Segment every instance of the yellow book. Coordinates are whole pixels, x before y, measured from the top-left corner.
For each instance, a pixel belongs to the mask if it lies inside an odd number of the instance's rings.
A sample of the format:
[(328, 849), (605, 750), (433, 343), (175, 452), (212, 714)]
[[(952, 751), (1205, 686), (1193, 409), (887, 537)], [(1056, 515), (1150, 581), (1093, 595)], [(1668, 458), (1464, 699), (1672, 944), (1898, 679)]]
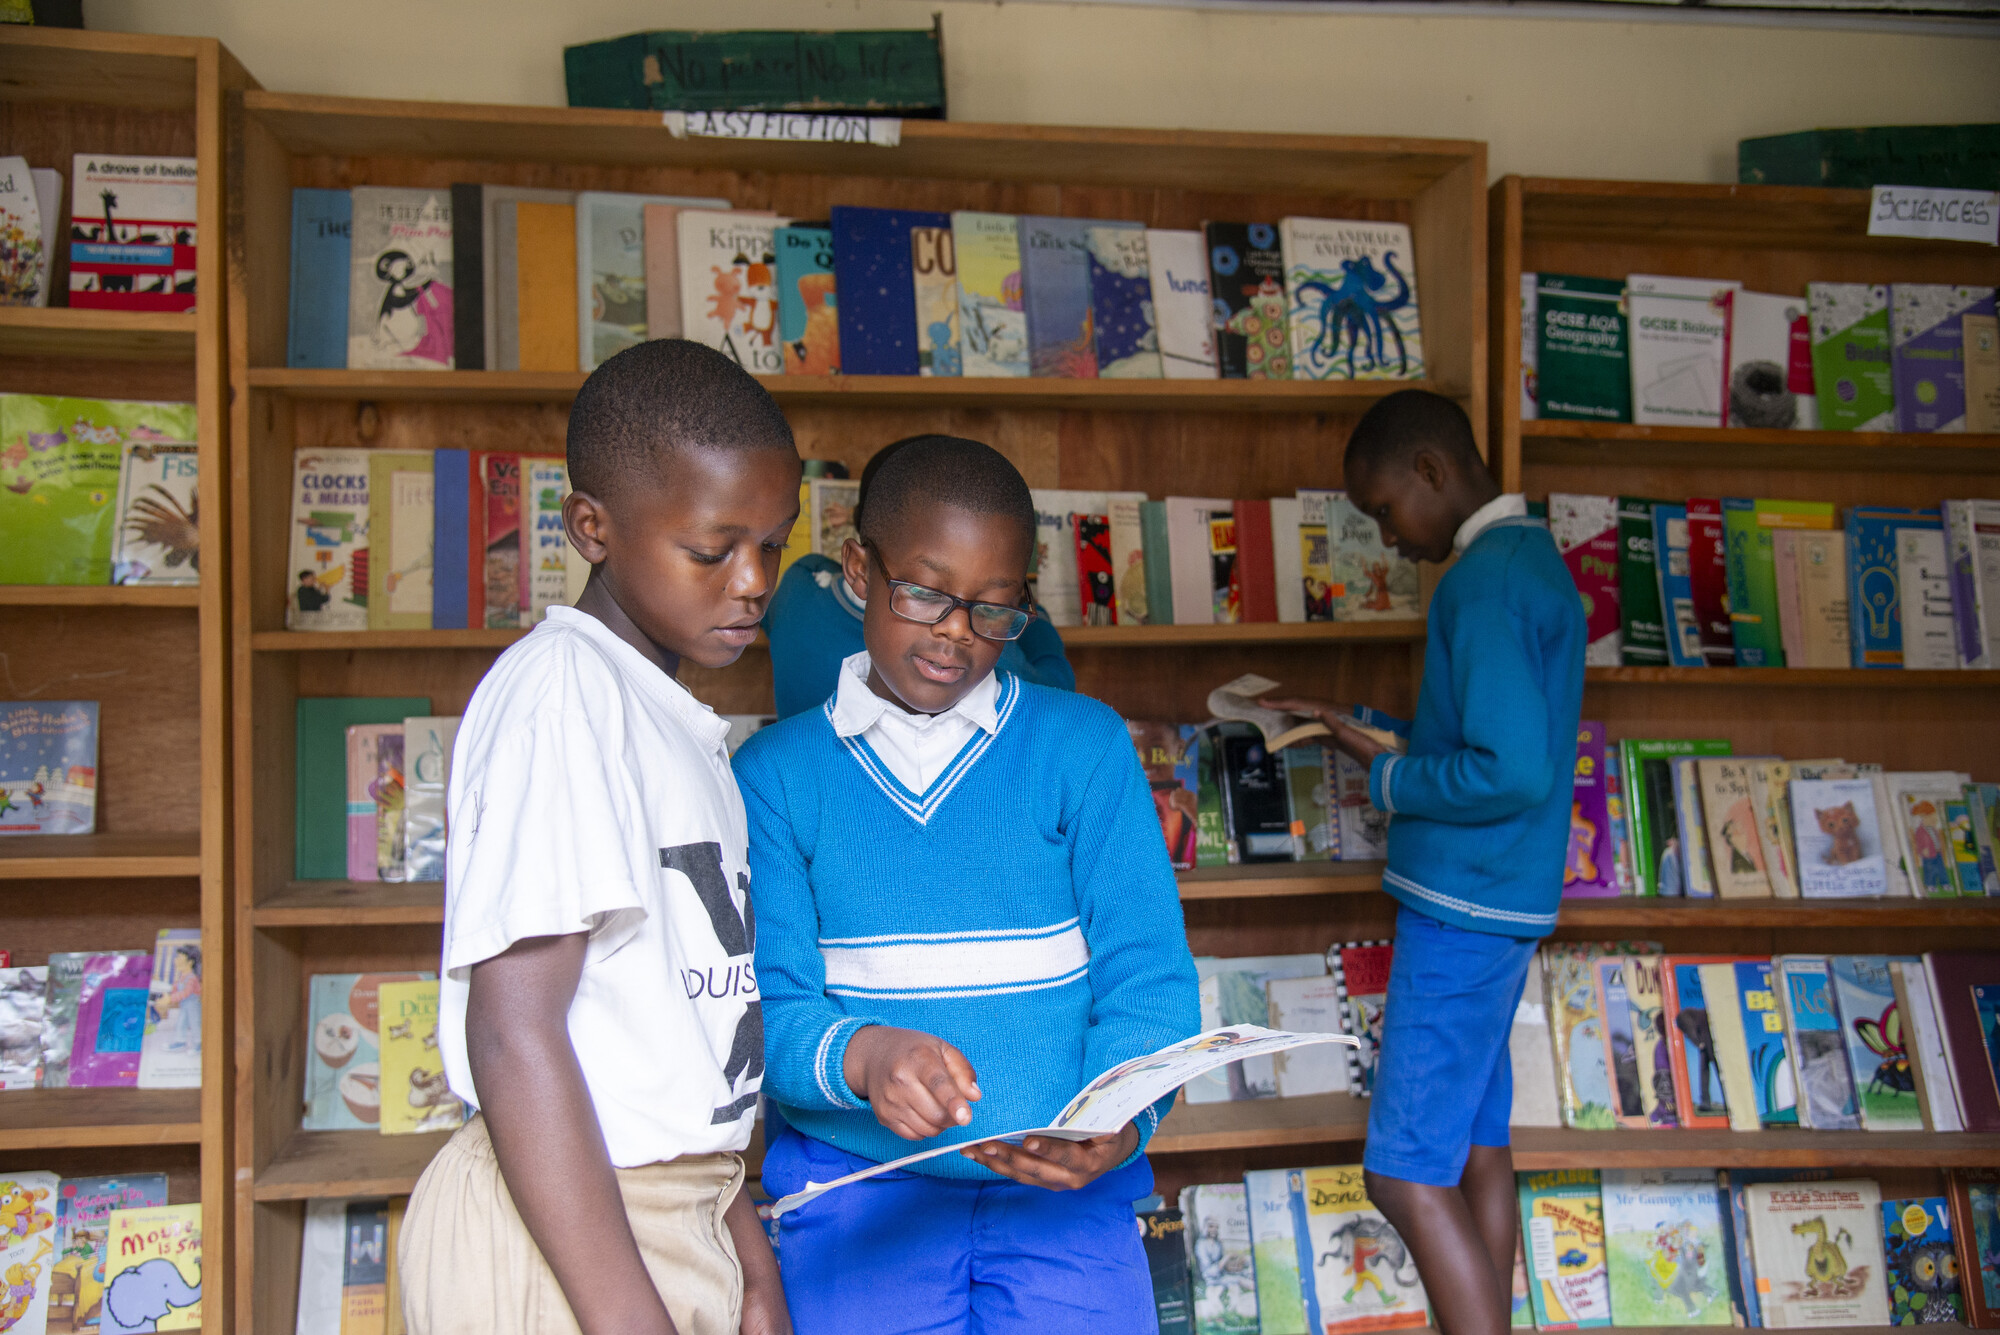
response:
[(464, 1105), (448, 1090), (436, 1036), (440, 986), (436, 980), (382, 983), (378, 990), (378, 1010), (380, 1018), (381, 1133), (385, 1135), (445, 1131), (457, 1128), (465, 1119)]
[(429, 451), (377, 451), (369, 451), (371, 547), (368, 564), (368, 621), (370, 630), (400, 629), (429, 630), (432, 626), (434, 552), (434, 455)]
[(785, 573), (796, 560), (814, 549), (814, 529), (811, 521), (810, 502), (811, 479), (801, 479), (799, 490), (799, 517), (790, 531), (780, 557), (778, 576), (781, 581)]
[(150, 1319), (155, 1330), (198, 1330), (201, 1326), (201, 1207), (198, 1203), (115, 1210), (110, 1215), (105, 1263), (104, 1326), (109, 1329), (114, 1313), (123, 1329), (143, 1329)]
[(522, 371), (574, 371), (578, 365), (578, 341), (575, 214), (574, 205), (523, 202), (516, 204), (516, 251), (519, 366)]
[(388, 1225), (386, 1267), (387, 1272), (386, 1289), (385, 1335), (408, 1335), (401, 1304), (401, 1286), (398, 1258), (399, 1239), (409, 1199), (406, 1195), (391, 1198), (388, 1205)]

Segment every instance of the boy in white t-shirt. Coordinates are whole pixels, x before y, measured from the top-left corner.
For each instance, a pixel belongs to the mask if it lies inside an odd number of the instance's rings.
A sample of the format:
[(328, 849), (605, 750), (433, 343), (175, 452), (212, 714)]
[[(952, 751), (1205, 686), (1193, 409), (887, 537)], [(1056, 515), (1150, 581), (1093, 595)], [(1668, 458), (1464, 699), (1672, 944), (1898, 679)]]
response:
[(617, 354), (582, 386), (569, 417), (566, 531), (593, 571), (575, 608), (560, 608), (500, 657), (473, 695), (457, 737), (453, 771), (438, 1046), (453, 1091), (479, 1111), (430, 1164), (412, 1196), (399, 1247), (404, 1311), (411, 1335), (578, 1332), (594, 1335), (788, 1335), (790, 1325), (767, 1238), (740, 1184), (764, 1063), (746, 859), (746, 816), (724, 746), (726, 726), (674, 679), (683, 659), (712, 670), (732, 663), (755, 636), (796, 511), (801, 466), (783, 413), (753, 378), (720, 354), (691, 342), (662, 339)]

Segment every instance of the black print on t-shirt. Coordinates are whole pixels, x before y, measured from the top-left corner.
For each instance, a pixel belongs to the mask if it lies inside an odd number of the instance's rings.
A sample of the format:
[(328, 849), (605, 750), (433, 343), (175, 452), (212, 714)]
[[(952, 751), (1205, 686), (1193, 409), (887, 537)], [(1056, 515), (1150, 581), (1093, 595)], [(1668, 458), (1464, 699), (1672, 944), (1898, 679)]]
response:
[[(744, 892), (742, 912), (738, 912), (723, 869), (720, 846), (713, 841), (660, 849), (661, 868), (679, 871), (690, 881), (710, 920), (719, 948), (727, 958), (751, 953), (754, 949), (755, 929), (746, 876), (738, 874), (738, 888)], [(741, 1080), (760, 1080), (764, 1067), (764, 1037), (760, 1001), (752, 1000), (739, 1020), (723, 1075), (733, 1091)], [(754, 1089), (713, 1110), (711, 1124), (720, 1125), (737, 1121), (755, 1102), (758, 1094)]]

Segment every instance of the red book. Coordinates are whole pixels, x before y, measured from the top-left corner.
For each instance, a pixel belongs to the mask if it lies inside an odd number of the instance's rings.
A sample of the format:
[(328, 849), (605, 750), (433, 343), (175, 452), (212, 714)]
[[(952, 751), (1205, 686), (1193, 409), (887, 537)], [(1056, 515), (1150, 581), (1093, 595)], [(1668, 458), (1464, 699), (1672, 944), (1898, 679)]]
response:
[(1278, 618), (1275, 565), (1270, 503), (1266, 498), (1235, 501), (1237, 561), (1238, 576), (1242, 590), (1242, 622), (1276, 622)]
[(1939, 1002), (1939, 1023), (1967, 1132), (2000, 1132), (2000, 972), (2000, 954), (1989, 952), (1935, 952), (1924, 955), (1924, 966), (1932, 972), (1933, 991)]
[(1723, 542), (1723, 529), (1720, 499), (1691, 498), (1686, 502), (1689, 542), (1689, 572), (1694, 613), (1698, 626), (1703, 657), (1710, 667), (1729, 667), (1735, 664), (1734, 644), (1727, 602), (1727, 578)]
[(1075, 540), (1081, 616), (1081, 625), (1106, 626), (1118, 624), (1114, 566), (1110, 550), (1110, 528), (1108, 516), (1076, 514), (1072, 517)]
[(480, 581), (481, 593), (479, 605), (483, 610), (482, 625), (488, 628), (517, 628), (520, 624), (520, 583), (522, 576), (520, 528), (520, 455), (496, 452), (480, 456), (482, 485), (479, 492), (484, 504), (483, 521), (476, 530), (479, 545), (471, 577)]
[(1729, 1129), (1728, 1116), (1709, 1023), (1707, 1001), (1699, 995), (1700, 982), (1697, 968), (1704, 964), (1733, 963), (1754, 957), (1734, 955), (1673, 955), (1661, 962), (1662, 1026), (1664, 1041), (1669, 1043), (1669, 1060), (1679, 1127), (1691, 1129)]

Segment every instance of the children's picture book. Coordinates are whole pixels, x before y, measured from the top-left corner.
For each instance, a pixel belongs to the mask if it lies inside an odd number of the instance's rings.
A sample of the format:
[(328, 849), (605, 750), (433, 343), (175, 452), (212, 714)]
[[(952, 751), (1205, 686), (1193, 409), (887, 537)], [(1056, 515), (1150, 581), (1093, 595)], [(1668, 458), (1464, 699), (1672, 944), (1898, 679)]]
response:
[(1677, 827), (1683, 853), (1682, 868), (1685, 895), (1695, 898), (1714, 898), (1716, 894), (1712, 857), (1701, 794), (1697, 757), (1681, 756), (1669, 760)]
[(133, 443), (126, 444), (121, 465), (111, 564), (111, 583), (131, 585), (190, 585), (199, 583), (198, 445), (191, 443)]
[[(1267, 985), (1277, 979), (1326, 977), (1328, 964), (1320, 953), (1290, 955), (1221, 958), (1205, 957), (1195, 964), (1201, 986), (1204, 1028), (1235, 1025), (1262, 1025), (1269, 1016)], [(1223, 1102), (1276, 1097), (1275, 1061), (1270, 1057), (1252, 1058), (1246, 1062), (1235, 1062), (1199, 1073), (1186, 1082), (1185, 1099), (1191, 1104)]]
[(1517, 1234), (1510, 1295), (1510, 1329), (1533, 1329), (1534, 1319), (1522, 1239)]
[(1012, 214), (959, 211), (950, 215), (956, 261), (959, 308), (958, 327), (965, 376), (1016, 377), (1029, 375), (1029, 343), (1023, 296), (1023, 278), (1019, 220)]
[(200, 928), (160, 929), (154, 955), (138, 1079), (140, 1088), (200, 1088), (201, 1081), (202, 1027), (202, 949)]
[(288, 584), (292, 587), (285, 612), (288, 630), (368, 630), (371, 499), (371, 451), (359, 449), (322, 450), (302, 448), (295, 452)]
[[(1829, 958), (1836, 1005), (1863, 1128), (1870, 1131), (1921, 1130), (1923, 1125), (1889, 967), (1892, 957), (1881, 955), (1834, 955)], [(1910, 957), (1894, 957), (1905, 963)]]
[(1193, 785), (1193, 730), (1190, 725), (1126, 720), (1126, 727), (1137, 748), (1170, 858), (1177, 871), (1195, 867), (1197, 794)]
[(1215, 307), (1204, 240), (1201, 232), (1149, 229), (1146, 238), (1151, 293), (1163, 372), (1165, 378), (1212, 379), (1218, 376), (1215, 342)]
[(464, 1105), (449, 1089), (437, 1043), (438, 984), (435, 980), (383, 982), (378, 989), (378, 1011), (380, 1016), (381, 1132), (386, 1135), (455, 1130), (466, 1118)]
[(1682, 840), (1671, 761), (1676, 757), (1711, 757), (1729, 755), (1731, 743), (1718, 739), (1626, 739), (1620, 748), (1627, 812), (1631, 830), (1639, 895), (1680, 895), (1685, 887), (1684, 861), (1687, 855)]
[(1942, 1195), (1908, 1199), (1884, 1199), (1881, 1204), (1886, 1284), (1892, 1325), (1955, 1324), (1964, 1322), (1961, 1282), (1949, 1203)]
[(1603, 722), (1584, 719), (1579, 725), (1568, 848), (1566, 854), (1563, 889), (1563, 897), (1599, 897), (1616, 895), (1618, 890), (1608, 808), (1607, 759)]
[(1805, 898), (1881, 896), (1887, 893), (1886, 866), (1871, 782), (1865, 778), (1815, 780), (1794, 778), (1790, 784), (1790, 803), (1798, 852), (1797, 874), (1800, 893)]
[(950, 228), (951, 216), (945, 212), (835, 206), (830, 211), (830, 227), (834, 234), (834, 258), (842, 370), (853, 375), (918, 375), (920, 342), (915, 309), (910, 233), (915, 227)]
[[(64, 1007), (74, 1006), (74, 1029), (68, 1045), (62, 1083), (71, 1087), (137, 1087), (149, 1001), (153, 952), (132, 951), (92, 953), (74, 956), (74, 1000), (64, 996)], [(57, 971), (69, 976), (72, 967), (51, 955), (52, 982)]]
[(99, 706), (97, 701), (0, 701), (0, 836), (89, 834), (95, 829)]
[(1903, 432), (1965, 432), (1967, 403), (1965, 373), (1964, 319), (1968, 316), (1993, 318), (1995, 311), (1995, 287), (1926, 283), (1895, 283), (1889, 288), (1890, 362), (1896, 429)]
[(1783, 956), (1772, 959), (1775, 985), (1795, 1065), (1798, 1095), (1797, 1108), (1800, 1123), (1815, 1130), (1860, 1130), (1854, 1085), (1833, 994), (1828, 959), (1823, 956)]
[(1624, 975), (1622, 956), (1592, 960), (1593, 981), (1603, 1018), (1602, 1028), (1605, 1060), (1609, 1086), (1611, 1115), (1619, 1125), (1643, 1128), (1648, 1124), (1642, 1093), (1641, 1078), (1634, 1037), (1634, 1026)]
[(48, 261), (57, 238), (43, 234), (41, 208), (33, 175), (26, 158), (18, 155), (0, 156), (0, 305), (21, 306), (47, 306)]
[(429, 630), (434, 584), (434, 527), (436, 515), (432, 451), (369, 451), (371, 560), (369, 564), (368, 629)]
[[(80, 998), (83, 970), (90, 956), (80, 952), (49, 952), (44, 983), (40, 1045), (40, 1088), (62, 1088), (68, 1086), (69, 1065), (74, 1045), (77, 1006)], [(11, 952), (0, 952), (0, 969), (11, 965)]]
[(195, 310), (197, 274), (197, 160), (193, 158), (76, 153), (73, 157), (68, 303), (71, 307), (166, 312)]
[(1769, 960), (1738, 961), (1734, 966), (1734, 982), (1755, 1115), (1759, 1127), (1797, 1126), (1797, 1069), (1787, 1044), (1782, 1012), (1777, 1001), (1772, 965)]
[(1155, 302), (1152, 293), (1146, 228), (1140, 223), (1112, 223), (1089, 226), (1085, 234), (1089, 261), (1093, 330), (1100, 378), (1161, 378), (1162, 372)]
[(1111, 550), (1110, 518), (1106, 515), (1075, 514), (1069, 518), (1074, 533), (1079, 599), (1081, 606), (1081, 624), (1100, 626), (1119, 624), (1115, 570)]
[(1674, 1037), (1669, 1056), (1680, 1126), (1696, 1129), (1722, 1129), (1728, 1127), (1728, 1111), (1700, 967), (1707, 964), (1733, 963), (1736, 957), (1675, 955), (1665, 959), (1661, 973), (1664, 998), (1663, 1027)]
[(1745, 1200), (1764, 1327), (1793, 1328), (1839, 1325), (1881, 1326), (1889, 1324), (1880, 1221), (1880, 1190), (1873, 1180), (1853, 1179), (1817, 1182), (1753, 1183), (1745, 1187)]
[(1947, 812), (1952, 800), (1950, 788), (1924, 788), (1899, 793), (1903, 834), (1911, 856), (1910, 873), (1918, 894), (1924, 897), (1955, 897), (1958, 892)]
[(1361, 941), (1331, 945), (1326, 954), (1327, 974), (1334, 979), (1343, 1001), (1342, 1029), (1356, 1040), (1349, 1053), (1348, 1091), (1359, 1098), (1371, 1094), (1382, 1035), (1389, 975), (1393, 957), (1393, 944), (1386, 941)]
[(1956, 1084), (1957, 1097), (1966, 1130), (1976, 1132), (2000, 1132), (2000, 956), (1988, 951), (1940, 951), (1927, 954), (1923, 963), (1935, 1002), (1935, 1011)]
[(1367, 1197), (1360, 1164), (1344, 1166), (1298, 1169), (1287, 1173), (1307, 1331), (1312, 1335), (1350, 1335), (1361, 1332), (1428, 1326), (1427, 1299), (1407, 1244)]
[(1304, 1169), (1269, 1169), (1249, 1171), (1242, 1175), (1255, 1281), (1259, 1335), (1315, 1335), (1307, 1327), (1297, 1229), (1292, 1206), (1294, 1183), (1303, 1177)]
[(1375, 221), (1348, 221), (1291, 217), (1279, 222), (1292, 356), (1292, 379), (1423, 379), (1428, 373), (1423, 352), (1411, 231), (1407, 224)]
[(42, 1061), (42, 1034), (46, 1024), (48, 968), (44, 966), (0, 967), (0, 1090), (34, 1089), (41, 1083)]
[(1537, 1330), (1568, 1330), (1611, 1325), (1612, 1315), (1605, 1255), (1605, 1237), (1599, 1173), (1596, 1169), (1568, 1169), (1517, 1174), (1524, 1247)]
[(0, 1234), (0, 1277), (5, 1279), (4, 1302), (0, 1302), (0, 1317), (13, 1331), (32, 1332), (45, 1330), (58, 1251), (57, 1205), (58, 1175), (43, 1171), (0, 1173), (0, 1204), (4, 1204), (6, 1227)]
[(1179, 1208), (1163, 1207), (1139, 1213), (1142, 1241), (1151, 1277), (1159, 1335), (1195, 1335), (1192, 1314), (1189, 1260), (1185, 1221)]
[(390, 1204), (384, 1199), (348, 1201), (345, 1208), (340, 1305), (340, 1329), (350, 1332), (384, 1330), (388, 1321), (387, 1290), (392, 1257), (389, 1245)]
[(1735, 662), (1734, 640), (1729, 617), (1727, 575), (1723, 525), (1720, 498), (1689, 498), (1685, 506), (1688, 523), (1688, 579), (1703, 657), (1708, 666), (1732, 667)]
[(450, 370), (454, 367), (455, 330), (452, 287), (452, 219), (450, 191), (380, 187), (356, 187), (352, 192), (351, 248), (346, 365), (350, 369)]
[(1255, 1271), (1244, 1183), (1197, 1184), (1184, 1188), (1179, 1200), (1188, 1252), (1194, 1328), (1198, 1335), (1259, 1335)]
[(832, 232), (829, 227), (794, 223), (774, 229), (779, 332), (786, 375), (830, 375), (840, 371), (838, 315), (833, 262)]
[(1671, 1127), (1679, 1125), (1671, 1068), (1671, 1048), (1674, 1038), (1664, 1027), (1663, 959), (1657, 955), (1630, 955), (1622, 957), (1622, 974), (1631, 1020), (1645, 1125), (1653, 1127)]
[(1543, 272), (1535, 276), (1537, 417), (1554, 420), (1632, 421), (1631, 381), (1628, 370), (1628, 318), (1626, 285), (1623, 279), (1578, 276)]
[(446, 797), (453, 746), (460, 719), (455, 716), (415, 716), (406, 718), (403, 725), (405, 806), (405, 881), (443, 881), (446, 831)]
[(1029, 215), (1019, 218), (1024, 305), (1032, 375), (1061, 378), (1095, 378), (1098, 373), (1090, 273), (1089, 220)]
[(200, 1203), (113, 1209), (109, 1217), (101, 1330), (106, 1334), (149, 1328), (157, 1331), (201, 1329), (202, 1224)]
[(1136, 498), (1122, 496), (1112, 500), (1107, 508), (1110, 556), (1120, 623), (1130, 625), (1151, 623), (1151, 610), (1148, 599), (1148, 575), (1142, 509), (1146, 503)]
[[(1288, 979), (1272, 978), (1266, 985), (1270, 1027), (1290, 1032), (1343, 1033), (1346, 1024), (1341, 985), (1332, 976), (1323, 974)], [(1347, 1048), (1337, 1045), (1300, 1047), (1278, 1054), (1272, 1059), (1277, 1097), (1286, 1098), (1342, 1092), (1348, 1089)]]
[(1947, 1190), (1951, 1203), (1958, 1254), (1962, 1300), (1967, 1322), (1978, 1327), (1991, 1327), (2000, 1316), (2000, 1169), (1957, 1169), (1947, 1175)]
[(1693, 1326), (1733, 1324), (1727, 1279), (1721, 1199), (1713, 1172), (1707, 1169), (1603, 1169), (1601, 1183), (1606, 1263), (1611, 1313), (1619, 1326)]
[(379, 1130), (381, 1115), (379, 988), (384, 982), (425, 981), (435, 976), (427, 973), (326, 974), (312, 976), (309, 982), (309, 1050), (305, 1080), (305, 1112), (301, 1127), (306, 1130)]
[[(683, 315), (680, 290), (680, 271), (679, 216), (684, 210), (681, 206), (649, 203), (642, 206), (642, 242), (644, 253), (644, 280), (646, 295), (646, 338), (651, 339), (681, 337)], [(710, 208), (727, 210), (727, 201), (718, 201)], [(482, 193), (490, 195), (495, 187), (482, 187)]]
[(912, 253), (913, 288), (918, 336), (919, 376), (957, 376), (963, 373), (960, 345), (958, 290), (953, 229), (949, 225), (913, 227), (910, 233)]
[(1895, 396), (1890, 345), (1889, 290), (1886, 285), (1809, 282), (1807, 296), (1811, 333), (1811, 353), (1820, 427), (1826, 430), (1895, 431)]
[[(684, 337), (717, 349), (754, 375), (783, 374), (786, 364), (778, 332), (779, 306), (776, 269), (775, 231), (786, 222), (772, 215), (688, 209), (677, 216), (681, 259), (681, 300)], [(907, 304), (909, 285), (906, 257), (902, 293)], [(911, 351), (913, 375), (915, 346)]]
[(587, 373), (615, 354), (648, 340), (650, 293), (647, 281), (646, 209), (651, 206), (716, 210), (729, 208), (724, 199), (584, 191), (575, 197), (579, 369)]
[(1291, 379), (1291, 357), (1283, 258), (1277, 226), (1269, 223), (1209, 222), (1204, 225), (1214, 312), (1218, 367), (1222, 378)]
[(168, 1185), (164, 1172), (125, 1176), (62, 1178), (56, 1195), (56, 1254), (52, 1272), (66, 1278), (54, 1287), (63, 1291), (63, 1303), (52, 1305), (47, 1328), (51, 1333), (99, 1330), (108, 1250), (109, 1219), (113, 1211), (167, 1205)]
[(569, 559), (573, 550), (562, 517), (563, 502), (570, 490), (566, 461), (560, 458), (523, 456), (524, 484), (522, 518), (528, 536), (525, 549), (527, 579), (523, 599), (525, 621), (532, 626), (543, 620), (549, 606), (568, 605)]
[(1605, 1021), (1594, 974), (1594, 961), (1617, 952), (1599, 944), (1561, 942), (1544, 945), (1542, 953), (1548, 996), (1549, 1020), (1558, 1081), (1557, 1091), (1565, 1125), (1575, 1129), (1610, 1129), (1616, 1125), (1604, 1037)]
[(1891, 962), (1890, 971), (1899, 1013), (1903, 1017), (1904, 1040), (1916, 1089), (1920, 1113), (1927, 1128), (1941, 1132), (1965, 1130), (1957, 1088), (1938, 1013), (1938, 998), (1931, 970), (1923, 963)]
[(1383, 543), (1379, 526), (1350, 502), (1345, 492), (1300, 489), (1301, 529), (1323, 528), (1325, 535), (1325, 576), (1318, 577), (1313, 560), (1306, 563), (1308, 618), (1312, 617), (1315, 577), (1322, 579), (1328, 618), (1335, 621), (1412, 620), (1419, 617), (1419, 575), (1416, 565)]
[(1618, 666), (1622, 661), (1619, 568), (1619, 532), (1616, 500), (1612, 497), (1554, 493), (1548, 496), (1549, 527), (1582, 601), (1587, 627), (1586, 666)]
[(401, 742), (403, 727), (401, 723), (352, 725), (346, 729), (347, 839), (347, 879), (357, 881), (381, 880), (378, 861), (379, 819), (376, 791), (380, 783), (381, 747), (388, 741)]

